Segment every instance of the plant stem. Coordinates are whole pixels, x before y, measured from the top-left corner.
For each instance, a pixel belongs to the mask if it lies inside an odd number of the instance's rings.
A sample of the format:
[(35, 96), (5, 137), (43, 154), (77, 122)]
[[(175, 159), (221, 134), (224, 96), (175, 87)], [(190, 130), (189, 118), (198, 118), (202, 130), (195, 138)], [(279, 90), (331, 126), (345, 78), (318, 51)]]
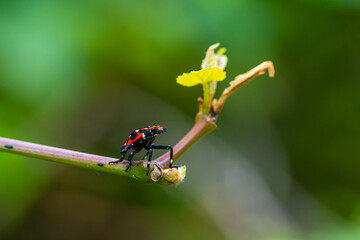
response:
[(222, 94), (218, 100), (213, 101), (212, 105), (213, 109), (212, 110), (215, 116), (218, 116), (229, 96), (235, 92), (238, 89), (253, 80), (254, 78), (263, 74), (265, 74), (266, 70), (267, 70), (270, 77), (274, 77), (275, 71), (273, 64), (271, 61), (265, 61), (247, 72), (243, 74), (238, 75), (234, 80), (230, 82), (230, 86), (224, 90)]
[[(72, 165), (107, 172), (128, 176), (135, 178), (142, 181), (148, 181), (151, 179), (146, 174), (147, 161), (145, 160), (134, 161), (128, 172), (125, 172), (126, 166), (129, 162), (125, 160), (117, 164), (108, 165), (108, 162), (117, 160), (118, 159), (85, 153), (59, 148), (38, 144), (12, 139), (0, 137), (0, 151), (17, 154)], [(198, 119), (193, 127), (174, 147), (174, 160), (175, 160), (200, 138), (209, 132), (216, 129), (216, 125), (205, 114), (199, 114)], [(168, 168), (170, 163), (170, 157), (169, 152), (152, 161), (152, 163), (163, 169)], [(161, 174), (161, 178), (163, 173), (161, 169)], [(168, 172), (164, 171), (164, 175)], [(165, 181), (167, 176), (165, 175)], [(160, 179), (156, 179), (157, 182)], [(164, 181), (168, 183), (172, 182)]]
[[(174, 151), (174, 161), (175, 161), (190, 147), (199, 139), (206, 134), (216, 129), (217, 127), (213, 119), (201, 113), (199, 113), (195, 124), (191, 130), (175, 145), (173, 149)], [(169, 167), (170, 160), (170, 156), (169, 153), (167, 153), (154, 160), (157, 164), (163, 168), (165, 168)]]
[(202, 108), (202, 113), (206, 115), (208, 114), (210, 110), (212, 97), (209, 92), (209, 85), (208, 83), (204, 83), (203, 86), (203, 91), (204, 95), (203, 96), (204, 98)]
[[(123, 174), (126, 172), (119, 169), (125, 169), (127, 161), (122, 162), (122, 163), (110, 166), (108, 162), (117, 160), (117, 159), (108, 157), (84, 153), (60, 148), (52, 147), (44, 145), (27, 142), (23, 141), (0, 137), (0, 151), (18, 154), (31, 157), (72, 165), (103, 171), (112, 172), (117, 174), (126, 175), (130, 174)], [(133, 164), (135, 167), (141, 163), (141, 161), (134, 161)]]

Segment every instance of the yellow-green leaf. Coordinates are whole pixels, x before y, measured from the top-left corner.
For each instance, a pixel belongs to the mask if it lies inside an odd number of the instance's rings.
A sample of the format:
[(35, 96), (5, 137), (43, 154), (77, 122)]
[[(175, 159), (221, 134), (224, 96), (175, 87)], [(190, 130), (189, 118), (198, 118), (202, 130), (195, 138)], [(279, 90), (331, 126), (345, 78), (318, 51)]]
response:
[(194, 86), (198, 84), (204, 84), (211, 81), (221, 81), (225, 79), (226, 77), (226, 72), (223, 71), (223, 69), (214, 67), (215, 68), (203, 68), (199, 71), (193, 71), (189, 73), (185, 73), (182, 75), (177, 77), (177, 83), (181, 85), (189, 87)]

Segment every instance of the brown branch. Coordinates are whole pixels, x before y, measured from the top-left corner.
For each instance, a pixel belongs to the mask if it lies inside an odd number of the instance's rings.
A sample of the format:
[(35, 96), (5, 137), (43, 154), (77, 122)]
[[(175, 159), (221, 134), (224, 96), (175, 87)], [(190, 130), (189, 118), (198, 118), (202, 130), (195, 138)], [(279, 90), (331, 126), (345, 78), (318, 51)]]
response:
[(269, 76), (272, 77), (275, 75), (275, 70), (272, 62), (270, 61), (266, 61), (255, 67), (249, 71), (243, 74), (238, 75), (235, 79), (234, 81), (230, 82), (230, 86), (224, 90), (222, 94), (218, 100), (214, 99), (212, 104), (213, 112), (217, 116), (221, 111), (228, 97), (238, 89), (258, 76), (264, 74), (266, 70), (268, 70)]
[[(174, 161), (175, 161), (190, 147), (199, 139), (206, 134), (216, 129), (217, 127), (213, 119), (212, 119), (205, 115), (201, 113), (199, 113), (195, 124), (191, 130), (174, 146)], [(154, 160), (157, 164), (163, 168), (167, 168), (169, 165), (170, 161), (170, 157), (169, 153), (167, 153)]]
[[(41, 159), (73, 165), (90, 167), (97, 166), (96, 168), (98, 168), (108, 164), (109, 161), (113, 161), (118, 159), (102, 156), (96, 155), (74, 151), (65, 149), (38, 144), (17, 140), (8, 138), (0, 137), (0, 151), (19, 154), (22, 155), (39, 158)], [(126, 160), (125, 162), (120, 164), (119, 166), (128, 164)], [(139, 164), (139, 161), (134, 161), (134, 165)]]
[(129, 176), (142, 181), (159, 181), (160, 183), (175, 184), (181, 182), (183, 178), (183, 172), (186, 168), (182, 168), (180, 171), (175, 169), (171, 171), (163, 169), (159, 166), (155, 162), (151, 164), (151, 169), (150, 176), (146, 176), (147, 160), (132, 161), (134, 162), (128, 172), (124, 172), (129, 161), (125, 160), (118, 164), (109, 165), (108, 162), (118, 160), (114, 158), (102, 156), (85, 153), (59, 148), (38, 144), (12, 139), (0, 137), (0, 151), (18, 154), (31, 157), (77, 166), (121, 175)]
[[(133, 161), (132, 166), (127, 173), (125, 170), (129, 161), (125, 160), (117, 164), (110, 165), (109, 162), (118, 160), (114, 158), (90, 154), (59, 148), (12, 139), (0, 137), (0, 151), (28, 156), (46, 160), (78, 166), (122, 175), (130, 176), (139, 180), (149, 181), (151, 177), (154, 182), (163, 179), (163, 183), (177, 183), (182, 181), (184, 168), (180, 171), (176, 169), (168, 169), (170, 161), (170, 157), (169, 152), (152, 161), (150, 169), (150, 178), (146, 174), (147, 160), (143, 160)], [(207, 133), (216, 129), (216, 124), (208, 117), (200, 113), (196, 122), (192, 129), (174, 146), (174, 160), (178, 159), (190, 146)]]

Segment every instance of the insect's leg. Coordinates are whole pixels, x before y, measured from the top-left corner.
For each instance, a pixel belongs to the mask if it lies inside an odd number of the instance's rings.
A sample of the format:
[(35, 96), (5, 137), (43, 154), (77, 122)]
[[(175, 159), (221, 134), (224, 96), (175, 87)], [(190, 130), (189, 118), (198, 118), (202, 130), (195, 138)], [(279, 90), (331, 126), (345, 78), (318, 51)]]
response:
[(110, 161), (109, 164), (114, 164), (115, 163), (122, 162), (127, 151), (127, 150), (124, 152), (123, 152), (120, 158), (120, 159), (114, 161)]
[(170, 148), (170, 163), (169, 168), (179, 168), (176, 166), (172, 166), (173, 162), (173, 149), (171, 145), (154, 145), (154, 144), (150, 146), (150, 149), (164, 149), (169, 150)]
[(149, 155), (147, 166), (147, 171), (146, 175), (148, 175), (149, 171), (150, 163), (152, 157), (152, 153), (153, 149), (150, 148), (147, 154)]
[(132, 163), (131, 159), (133, 158), (135, 154), (139, 152), (141, 149), (137, 150), (134, 150), (134, 151), (130, 153), (128, 158), (129, 164), (126, 169), (125, 171), (127, 172), (130, 167), (131, 167)]
[(142, 159), (144, 160), (149, 154), (150, 150), (149, 149)]

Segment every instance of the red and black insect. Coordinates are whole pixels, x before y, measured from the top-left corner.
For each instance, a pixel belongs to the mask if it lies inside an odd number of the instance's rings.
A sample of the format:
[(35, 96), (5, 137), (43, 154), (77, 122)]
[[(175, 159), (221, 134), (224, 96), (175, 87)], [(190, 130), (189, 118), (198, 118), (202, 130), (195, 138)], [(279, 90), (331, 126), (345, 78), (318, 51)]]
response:
[(134, 131), (130, 134), (128, 138), (124, 143), (120, 151), (122, 157), (118, 160), (109, 162), (109, 164), (116, 163), (120, 162), (124, 160), (125, 155), (129, 149), (135, 150), (131, 152), (128, 157), (129, 164), (125, 171), (128, 171), (132, 164), (131, 160), (134, 156), (136, 154), (142, 150), (143, 148), (147, 150), (147, 152), (143, 158), (144, 160), (146, 156), (148, 156), (147, 175), (149, 171), (150, 162), (152, 157), (152, 153), (153, 149), (163, 149), (170, 150), (170, 168), (172, 168), (173, 158), (173, 150), (172, 146), (168, 145), (154, 145), (153, 143), (158, 134), (166, 132), (168, 130), (164, 127), (160, 126), (150, 126), (141, 128)]

